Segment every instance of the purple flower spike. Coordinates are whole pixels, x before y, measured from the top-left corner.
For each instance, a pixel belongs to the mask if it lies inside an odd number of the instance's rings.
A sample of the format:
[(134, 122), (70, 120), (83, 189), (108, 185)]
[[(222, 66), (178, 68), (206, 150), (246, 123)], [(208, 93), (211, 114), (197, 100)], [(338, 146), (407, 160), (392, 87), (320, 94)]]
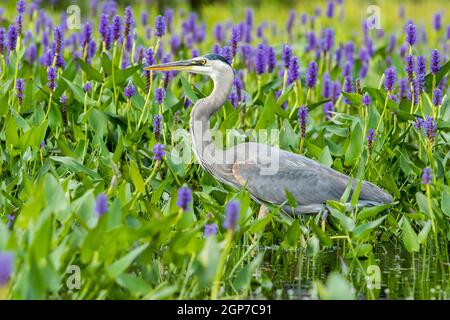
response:
[(21, 15), (25, 13), (26, 11), (26, 1), (24, 0), (19, 0), (17, 3), (17, 12)]
[(225, 46), (221, 49), (220, 53), (227, 61), (231, 66), (232, 60), (232, 51), (230, 47), (229, 46)]
[(240, 31), (238, 26), (234, 26), (231, 31), (230, 41), (229, 42), (229, 46), (231, 47), (233, 58), (234, 58), (237, 52), (237, 49), (238, 43), (241, 39), (241, 36)]
[(134, 23), (134, 18), (131, 7), (129, 6), (128, 5), (125, 9), (125, 21), (124, 26), (125, 24), (124, 32), (124, 36), (125, 38), (132, 34), (132, 30)]
[(433, 95), (433, 105), (436, 106), (440, 106), (442, 103), (443, 94), (441, 89), (439, 88), (435, 88)]
[(436, 31), (440, 31), (442, 27), (442, 12), (437, 12), (433, 17), (433, 24), (434, 28)]
[(432, 51), (430, 61), (430, 68), (432, 73), (435, 74), (439, 72), (440, 70), (440, 55), (439, 51), (435, 49), (435, 50)]
[(165, 96), (165, 92), (166, 93), (164, 88), (157, 88), (155, 92), (155, 97), (158, 104), (162, 104), (164, 100)]
[(131, 82), (125, 87), (124, 92), (124, 96), (128, 98), (129, 99), (134, 96), (136, 95), (136, 88)]
[(332, 115), (332, 113), (334, 110), (334, 106), (333, 102), (330, 101), (324, 104), (324, 112), (325, 118), (327, 121), (331, 119)]
[(282, 58), (283, 64), (286, 69), (288, 68), (292, 57), (292, 49), (289, 45), (285, 44), (282, 49)]
[(369, 152), (371, 152), (373, 146), (373, 142), (374, 142), (376, 134), (374, 129), (369, 129), (367, 134), (367, 138), (368, 148)]
[(84, 86), (83, 88), (86, 93), (91, 92), (92, 90), (92, 86), (90, 82), (88, 81), (87, 81)]
[(326, 11), (326, 15), (328, 18), (332, 18), (334, 15), (334, 8), (335, 4), (333, 0), (328, 0), (327, 3)]
[[(347, 93), (353, 93), (354, 91), (353, 81), (351, 77), (346, 77), (344, 80), (344, 89), (343, 91)], [(347, 104), (351, 104), (351, 101), (349, 99), (345, 98), (344, 97), (344, 102)]]
[(321, 47), (324, 52), (328, 52), (329, 51), (333, 48), (334, 42), (334, 31), (331, 29), (324, 29), (322, 33), (321, 43)]
[(406, 26), (406, 42), (411, 46), (413, 46), (416, 42), (416, 37), (417, 33), (416, 30), (416, 26), (412, 23), (411, 23)]
[(213, 236), (217, 234), (217, 232), (218, 228), (216, 224), (212, 223), (213, 224), (206, 224), (204, 228), (204, 237), (207, 238), (211, 236)]
[(308, 117), (308, 109), (305, 107), (307, 106), (301, 106), (298, 111), (298, 118), (299, 124), (301, 131), (301, 136), (304, 140), (306, 137), (306, 128)]
[(16, 80), (15, 90), (16, 88), (16, 94), (15, 94), (19, 101), (19, 105), (22, 105), (22, 103), (24, 96), (25, 83), (24, 79), (20, 78)]
[(18, 33), (18, 31), (16, 25), (13, 24), (8, 27), (8, 36), (7, 34), (8, 40), (8, 47), (11, 52), (14, 51), (15, 51), (17, 43)]
[(177, 206), (181, 208), (183, 211), (187, 211), (189, 205), (192, 201), (192, 194), (191, 190), (187, 187), (181, 187), (178, 191)]
[(0, 288), (6, 285), (8, 282), (11, 276), (14, 263), (14, 254), (10, 252), (0, 252)]
[(104, 215), (108, 210), (108, 199), (107, 195), (102, 193), (103, 194), (99, 194), (96, 198), (96, 202), (94, 210), (96, 214), (100, 217)]
[(312, 88), (316, 85), (318, 77), (318, 66), (316, 62), (314, 61), (309, 64), (309, 65), (306, 72), (306, 83), (307, 87)]
[(362, 105), (366, 107), (370, 106), (370, 105), (372, 101), (372, 99), (370, 95), (366, 92), (362, 97)]
[(112, 23), (113, 27), (112, 28), (112, 33), (114, 41), (118, 41), (122, 34), (122, 20), (120, 16), (116, 15), (117, 16), (114, 16)]
[(300, 70), (298, 57), (294, 56), (293, 58), (292, 56), (290, 63), (289, 62), (289, 67), (287, 71), (287, 85), (289, 85), (300, 79)]
[(50, 67), (47, 72), (48, 80), (48, 87), (52, 93), (55, 90), (56, 86), (56, 82), (55, 82), (57, 75), (56, 69), (52, 67)]
[(434, 121), (433, 117), (428, 116), (425, 121), (424, 124), (424, 126), (428, 140), (431, 142), (433, 142), (435, 138), (436, 134), (437, 125), (435, 119)]
[(274, 71), (276, 66), (277, 61), (276, 60), (276, 54), (274, 48), (270, 46), (268, 46), (266, 52), (267, 50), (267, 62), (268, 72), (270, 73)]
[(162, 144), (158, 143), (154, 145), (153, 150), (154, 155), (153, 158), (154, 160), (161, 161), (163, 156), (165, 155), (165, 146)]
[(264, 44), (259, 44), (256, 51), (255, 63), (256, 73), (259, 75), (265, 73), (267, 61), (266, 60), (266, 52)]
[(104, 13), (103, 13), (100, 18), (100, 20), (98, 30), (100, 35), (101, 35), (103, 43), (104, 41), (105, 43), (108, 36), (109, 25), (108, 20), (108, 15)]
[(155, 138), (158, 142), (160, 139), (160, 135), (162, 127), (163, 116), (158, 114), (154, 116), (152, 126), (153, 124), (153, 130), (155, 137)]
[(165, 20), (163, 16), (159, 15), (156, 17), (155, 24), (155, 30), (154, 32), (155, 36), (160, 37), (164, 36), (165, 34)]
[(406, 57), (405, 66), (405, 70), (408, 75), (408, 79), (411, 83), (414, 79), (415, 61), (414, 57), (415, 56), (409, 55)]
[(92, 25), (90, 22), (86, 22), (83, 26), (83, 28), (80, 37), (80, 43), (82, 47), (83, 48), (84, 48), (88, 45), (92, 38), (93, 28), (92, 30)]
[(235, 230), (237, 225), (238, 217), (239, 219), (240, 203), (237, 201), (230, 201), (227, 205), (225, 211), (225, 220), (223, 226), (225, 228), (229, 230)]
[(385, 77), (384, 84), (385, 90), (389, 91), (393, 91), (394, 86), (396, 81), (396, 70), (393, 66), (386, 69), (385, 73)]
[(431, 182), (433, 178), (432, 172), (431, 168), (427, 167), (423, 169), (422, 174), (422, 184), (427, 185), (431, 184)]

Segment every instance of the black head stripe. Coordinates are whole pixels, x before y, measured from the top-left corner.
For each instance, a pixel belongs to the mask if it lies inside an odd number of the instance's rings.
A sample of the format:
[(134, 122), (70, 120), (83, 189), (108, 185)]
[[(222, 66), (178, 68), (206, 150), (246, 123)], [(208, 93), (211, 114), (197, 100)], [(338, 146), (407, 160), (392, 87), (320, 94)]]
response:
[(231, 65), (228, 62), (222, 55), (211, 53), (212, 54), (207, 54), (203, 56), (209, 60), (219, 60), (229, 65)]

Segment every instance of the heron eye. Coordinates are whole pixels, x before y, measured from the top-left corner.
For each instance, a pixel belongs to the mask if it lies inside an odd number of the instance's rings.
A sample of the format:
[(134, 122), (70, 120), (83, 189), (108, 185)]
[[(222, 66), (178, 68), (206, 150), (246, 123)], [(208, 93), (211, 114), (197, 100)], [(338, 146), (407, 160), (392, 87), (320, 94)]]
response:
[(200, 59), (200, 63), (203, 65), (205, 65), (207, 63), (206, 59), (202, 59), (201, 61)]

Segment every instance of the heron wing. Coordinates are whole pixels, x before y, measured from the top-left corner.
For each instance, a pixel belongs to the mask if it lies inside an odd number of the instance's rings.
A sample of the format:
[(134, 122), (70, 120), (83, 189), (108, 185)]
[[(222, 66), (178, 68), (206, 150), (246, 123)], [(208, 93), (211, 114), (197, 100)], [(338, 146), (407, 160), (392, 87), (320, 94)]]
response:
[[(267, 164), (260, 161), (258, 157), (252, 157), (244, 161), (238, 160), (233, 164), (232, 171), (234, 178), (241, 186), (245, 185), (254, 196), (259, 199), (276, 204), (281, 204), (287, 200), (286, 189), (292, 194), (300, 205), (322, 204), (331, 199), (339, 200), (347, 186), (349, 179), (348, 177), (333, 170), (325, 167), (305, 157), (281, 150), (277, 151), (278, 160), (277, 168), (269, 172), (267, 169)], [(273, 155), (271, 159), (276, 159)], [(268, 174), (263, 174), (265, 170)]]

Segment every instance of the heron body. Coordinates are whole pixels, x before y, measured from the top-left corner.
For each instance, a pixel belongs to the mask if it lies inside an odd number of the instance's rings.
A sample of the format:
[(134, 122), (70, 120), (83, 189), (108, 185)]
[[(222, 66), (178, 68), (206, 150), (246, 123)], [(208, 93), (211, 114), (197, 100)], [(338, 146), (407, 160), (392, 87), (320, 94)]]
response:
[[(203, 168), (220, 181), (237, 189), (246, 188), (255, 200), (261, 203), (269, 203), (277, 206), (282, 205), (285, 211), (292, 212), (292, 208), (287, 203), (287, 190), (294, 197), (297, 203), (294, 213), (298, 214), (315, 213), (321, 211), (328, 200), (340, 200), (348, 186), (351, 178), (306, 157), (264, 144), (252, 142), (242, 143), (225, 150), (217, 148), (212, 137), (209, 126), (209, 118), (222, 107), (226, 102), (234, 81), (234, 73), (231, 67), (222, 56), (214, 54), (209, 54), (204, 56), (185, 61), (176, 62), (152, 66), (147, 70), (185, 70), (190, 72), (204, 74), (210, 76), (214, 83), (214, 88), (210, 95), (196, 102), (191, 112), (190, 127), (194, 151), (199, 162)], [(361, 185), (358, 207), (369, 206), (392, 202), (392, 196), (370, 182), (363, 181)], [(358, 180), (352, 179), (352, 191), (357, 187)]]

